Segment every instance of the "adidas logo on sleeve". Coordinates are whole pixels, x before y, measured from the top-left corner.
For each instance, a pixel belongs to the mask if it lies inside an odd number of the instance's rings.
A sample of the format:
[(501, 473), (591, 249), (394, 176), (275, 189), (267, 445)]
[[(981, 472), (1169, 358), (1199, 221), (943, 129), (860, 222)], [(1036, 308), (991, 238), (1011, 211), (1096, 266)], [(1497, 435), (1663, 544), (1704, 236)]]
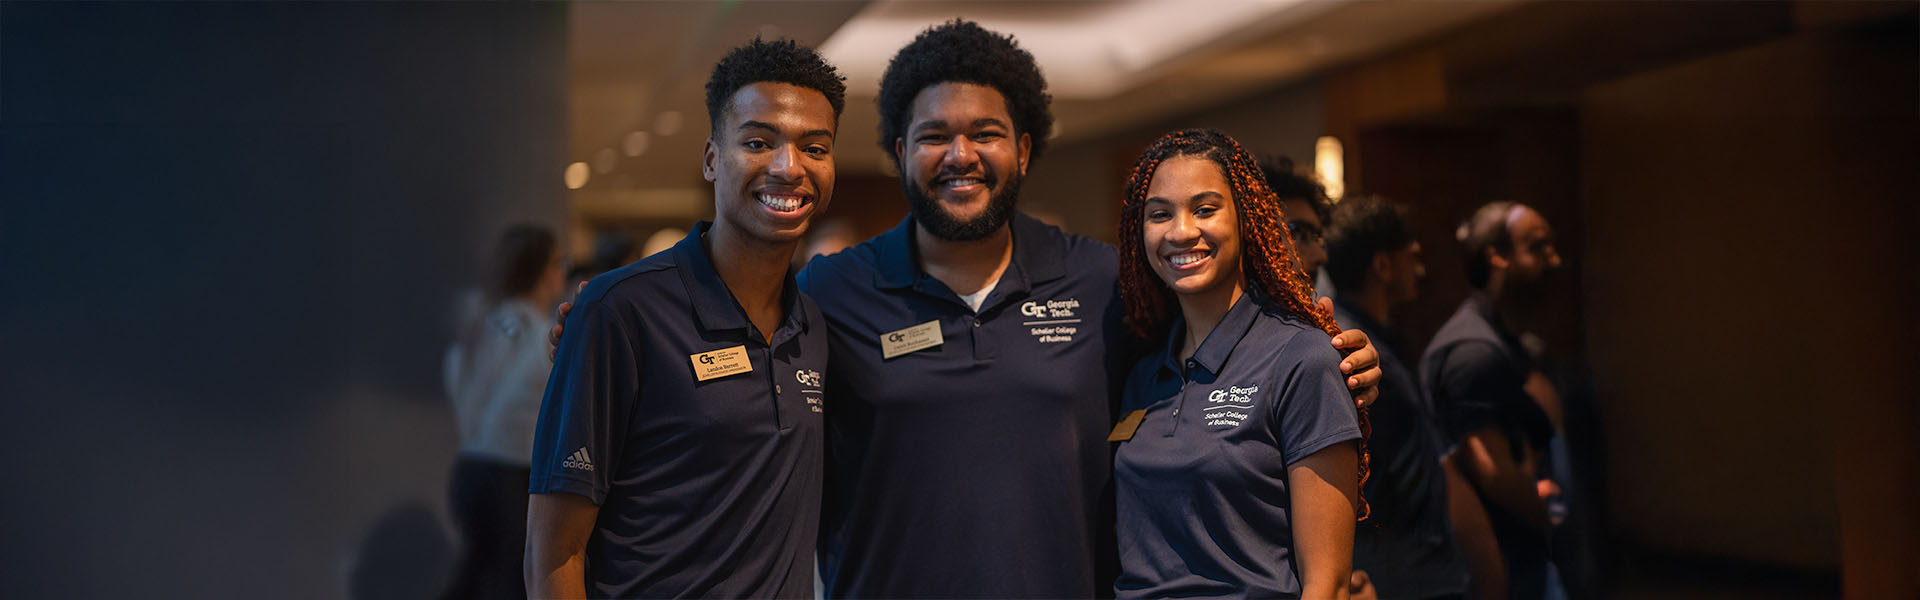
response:
[(583, 446), (561, 463), (566, 468), (581, 470), (590, 472), (593, 471), (593, 466), (587, 454), (587, 449)]

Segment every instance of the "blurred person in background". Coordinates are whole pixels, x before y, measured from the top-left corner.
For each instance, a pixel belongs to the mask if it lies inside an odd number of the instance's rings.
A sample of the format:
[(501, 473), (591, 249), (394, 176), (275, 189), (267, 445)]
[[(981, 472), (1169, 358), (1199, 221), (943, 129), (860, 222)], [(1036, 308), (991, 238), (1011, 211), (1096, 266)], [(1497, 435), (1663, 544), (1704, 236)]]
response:
[(1435, 334), (1422, 359), (1421, 380), (1429, 394), (1450, 448), (1449, 457), (1480, 499), (1500, 547), (1510, 597), (1528, 599), (1549, 597), (1549, 529), (1548, 499), (1558, 491), (1548, 474), (1546, 451), (1557, 430), (1557, 399), (1516, 335), (1515, 307), (1538, 299), (1545, 276), (1561, 266), (1550, 225), (1540, 214), (1522, 203), (1494, 202), (1477, 209), (1456, 234), (1465, 249), (1468, 283), (1476, 290)]
[(835, 136), (844, 101), (844, 79), (814, 51), (790, 41), (755, 41), (733, 49), (715, 65), (705, 91), (711, 133), (703, 155), (703, 176), (714, 185), (715, 221), (699, 223), (675, 246), (597, 277), (581, 292), (559, 344), (535, 437), (526, 553), (527, 595), (534, 597), (811, 597), (824, 465), (822, 374), (828, 367), (824, 318), (793, 282), (789, 262), (814, 217), (825, 210), (833, 192)]
[[(1354, 569), (1366, 572), (1382, 598), (1458, 598), (1467, 591), (1469, 561), (1463, 560), (1450, 515), (1449, 493), (1455, 488), (1470, 490), (1457, 471), (1442, 459), (1445, 445), (1430, 407), (1406, 358), (1405, 338), (1390, 317), (1395, 309), (1416, 301), (1425, 272), (1419, 244), (1405, 206), (1374, 196), (1354, 193), (1335, 206), (1326, 234), (1327, 274), (1335, 289), (1335, 318), (1342, 328), (1364, 328), (1375, 339), (1384, 378), (1379, 399), (1371, 408), (1371, 476), (1364, 489), (1373, 515), (1356, 530)], [(1497, 567), (1499, 563), (1498, 549), (1483, 516), (1465, 526), (1470, 543)], [(1484, 597), (1499, 598), (1504, 579)], [(1477, 499), (1470, 496), (1468, 510), (1481, 510)], [(1496, 568), (1484, 577), (1505, 577)]]
[(1126, 382), (1121, 410), (1127, 414), (1109, 438), (1119, 443), (1114, 466), (1121, 573), (1114, 590), (1121, 599), (1200, 596), (1347, 598), (1350, 583), (1358, 490), (1366, 475), (1366, 409), (1357, 413), (1336, 366), (1342, 359), (1327, 341), (1339, 331), (1330, 312), (1319, 306), (1283, 222), (1282, 202), (1267, 189), (1254, 160), (1234, 140), (1218, 130), (1198, 129), (1168, 133), (1142, 153), (1126, 184), (1119, 236), (1120, 286), (1130, 333), (1158, 349), (1137, 363)]
[(464, 544), (447, 598), (519, 598), (523, 587), (519, 567), (526, 534), (527, 493), (534, 433), (548, 372), (545, 341), (540, 334), (565, 290), (565, 262), (557, 238), (549, 229), (531, 224), (509, 227), (498, 240), (490, 267), (484, 309), (464, 323), (443, 361), (444, 385), (451, 400), (461, 445), (451, 479), (450, 504)]
[(1261, 172), (1269, 187), (1282, 202), (1287, 227), (1300, 260), (1300, 265), (1314, 285), (1318, 296), (1331, 296), (1332, 288), (1323, 270), (1327, 260), (1327, 249), (1324, 238), (1325, 225), (1329, 222), (1333, 204), (1323, 185), (1312, 178), (1295, 172), (1292, 159), (1282, 156), (1270, 156), (1260, 162)]
[(816, 257), (833, 254), (859, 243), (861, 240), (851, 221), (843, 218), (833, 218), (817, 223), (812, 227), (806, 240), (795, 254), (793, 267), (796, 271), (804, 267), (806, 263)]

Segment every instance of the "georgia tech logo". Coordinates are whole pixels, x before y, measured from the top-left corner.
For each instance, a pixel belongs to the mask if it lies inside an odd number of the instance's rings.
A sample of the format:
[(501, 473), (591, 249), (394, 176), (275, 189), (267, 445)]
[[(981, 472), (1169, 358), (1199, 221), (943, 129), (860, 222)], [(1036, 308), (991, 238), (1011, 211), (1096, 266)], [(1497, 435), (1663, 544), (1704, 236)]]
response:
[(820, 387), (822, 384), (823, 376), (819, 371), (803, 369), (796, 371), (795, 376), (796, 381), (806, 386), (813, 387)]
[(906, 335), (902, 332), (893, 332), (886, 335), (888, 341), (897, 343), (906, 340)]
[(703, 354), (697, 357), (697, 361), (702, 364), (706, 365), (710, 365), (714, 364), (714, 359), (712, 355), (708, 354)]
[(1074, 310), (1081, 305), (1074, 297), (1063, 300), (1050, 300), (1043, 303), (1036, 301), (1028, 301), (1022, 304), (1020, 308), (1021, 314), (1028, 317), (1041, 318), (1071, 318), (1076, 316)]

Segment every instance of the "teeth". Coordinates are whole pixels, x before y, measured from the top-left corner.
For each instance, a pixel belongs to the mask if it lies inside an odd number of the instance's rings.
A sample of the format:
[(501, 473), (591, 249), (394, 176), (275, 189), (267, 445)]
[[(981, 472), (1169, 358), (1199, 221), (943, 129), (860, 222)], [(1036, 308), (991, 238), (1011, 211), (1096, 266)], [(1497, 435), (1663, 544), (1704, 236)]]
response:
[(952, 179), (945, 182), (946, 186), (951, 187), (959, 187), (981, 183), (982, 183), (982, 179), (967, 178), (969, 179)]
[(1190, 252), (1171, 256), (1168, 260), (1173, 266), (1184, 266), (1198, 261), (1206, 256), (1205, 252)]
[(781, 212), (789, 212), (798, 210), (802, 203), (801, 197), (797, 196), (785, 196), (766, 194), (758, 194), (757, 198), (762, 204)]

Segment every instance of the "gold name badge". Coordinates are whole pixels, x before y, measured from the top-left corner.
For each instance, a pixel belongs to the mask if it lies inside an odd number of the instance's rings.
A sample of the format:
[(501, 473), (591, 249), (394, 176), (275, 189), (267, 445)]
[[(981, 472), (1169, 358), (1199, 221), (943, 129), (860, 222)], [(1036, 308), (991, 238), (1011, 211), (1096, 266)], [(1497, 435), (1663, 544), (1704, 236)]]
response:
[(1145, 409), (1132, 411), (1122, 421), (1118, 423), (1107, 439), (1110, 442), (1124, 442), (1133, 438), (1144, 417)]
[(689, 355), (698, 382), (736, 374), (750, 372), (752, 368), (749, 355), (745, 345)]
[(921, 324), (880, 335), (880, 341), (883, 352), (883, 359), (891, 359), (898, 356), (943, 344), (943, 338), (938, 319)]

